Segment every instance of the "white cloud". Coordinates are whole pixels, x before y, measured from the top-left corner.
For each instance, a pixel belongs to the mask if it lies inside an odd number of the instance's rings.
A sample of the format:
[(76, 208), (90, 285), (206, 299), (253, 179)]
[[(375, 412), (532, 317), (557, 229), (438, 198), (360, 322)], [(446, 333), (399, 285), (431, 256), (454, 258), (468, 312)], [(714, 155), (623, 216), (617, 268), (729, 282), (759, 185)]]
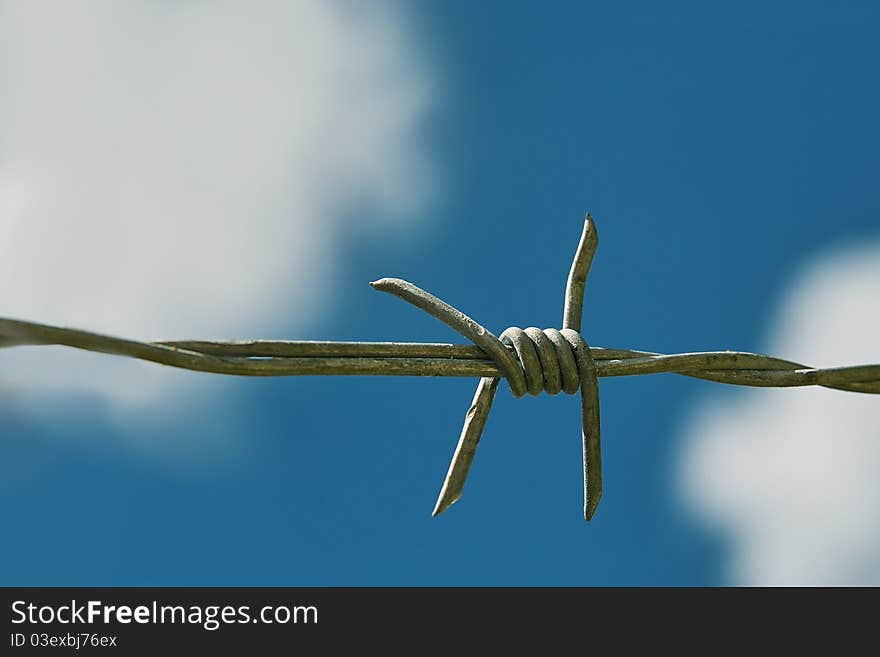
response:
[[(0, 315), (75, 326), (137, 338), (277, 336), (277, 323), (318, 310), (318, 297), (327, 292), (340, 255), (334, 244), (338, 236), (364, 218), (351, 210), (365, 206), (389, 220), (385, 225), (357, 226), (357, 230), (389, 230), (415, 215), (429, 194), (430, 178), (418, 132), (432, 93), (418, 47), (409, 41), (405, 16), (396, 5), (371, 3), (369, 9), (326, 0), (259, 2), (46, 2), (25, 0), (0, 3)], [(172, 370), (108, 357), (42, 348), (0, 350), (5, 384), (97, 391), (117, 399), (147, 401), (181, 376)]]
[[(730, 391), (701, 406), (688, 424), (681, 477), (688, 505), (702, 520), (728, 540), (728, 577), (732, 583), (748, 585), (880, 585), (880, 397), (815, 388), (750, 390), (731, 399)], [(815, 366), (880, 363), (880, 243), (836, 253), (809, 267), (785, 300), (766, 352)]]

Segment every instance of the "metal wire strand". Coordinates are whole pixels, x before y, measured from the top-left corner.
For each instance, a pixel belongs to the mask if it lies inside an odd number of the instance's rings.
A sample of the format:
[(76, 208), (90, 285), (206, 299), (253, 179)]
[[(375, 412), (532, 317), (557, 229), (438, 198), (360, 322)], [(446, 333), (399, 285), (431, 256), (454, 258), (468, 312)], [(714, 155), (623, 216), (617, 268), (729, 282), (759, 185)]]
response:
[[(237, 376), (312, 376), (317, 375), (451, 377), (498, 377), (504, 374), (479, 346), (463, 344), (429, 343), (256, 340), (188, 340), (141, 342), (86, 331), (0, 317), (0, 348), (36, 346), (62, 346), (90, 352), (111, 354), (196, 371)], [(880, 364), (819, 369), (796, 362), (750, 352), (726, 351), (668, 354), (637, 350), (590, 346), (599, 378), (669, 373), (727, 384), (751, 387), (786, 387), (817, 386), (852, 392), (880, 394)]]
[(433, 513), (439, 514), (460, 498), (501, 378), (506, 379), (514, 396), (581, 392), (584, 468), (584, 517), (591, 519), (602, 494), (598, 378), (607, 377), (671, 373), (727, 384), (760, 387), (820, 386), (850, 392), (880, 394), (880, 363), (821, 369), (770, 356), (730, 351), (670, 354), (588, 346), (581, 329), (585, 284), (598, 242), (593, 221), (588, 214), (566, 285), (562, 330), (510, 327), (498, 337), (462, 312), (405, 280), (385, 278), (370, 284), (376, 289), (389, 292), (428, 312), (470, 340), (473, 344), (256, 340), (236, 341), (190, 340), (144, 342), (14, 319), (0, 318), (0, 347), (55, 345), (137, 359), (195, 371), (243, 376), (368, 375), (481, 377)]

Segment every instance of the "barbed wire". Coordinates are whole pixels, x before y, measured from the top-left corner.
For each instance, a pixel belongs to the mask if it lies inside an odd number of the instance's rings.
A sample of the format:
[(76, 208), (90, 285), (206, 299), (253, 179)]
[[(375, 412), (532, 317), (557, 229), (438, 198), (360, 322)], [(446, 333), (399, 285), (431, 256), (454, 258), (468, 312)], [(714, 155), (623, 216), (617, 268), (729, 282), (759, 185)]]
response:
[(474, 344), (252, 340), (236, 341), (190, 340), (143, 342), (74, 329), (0, 317), (0, 347), (56, 345), (138, 359), (184, 369), (217, 374), (252, 376), (359, 375), (481, 377), (433, 513), (436, 517), (460, 498), (501, 377), (507, 380), (514, 396), (581, 392), (585, 519), (591, 520), (602, 494), (598, 378), (605, 377), (671, 373), (727, 384), (760, 387), (818, 386), (851, 392), (880, 394), (880, 364), (817, 368), (766, 355), (733, 351), (663, 354), (637, 350), (590, 347), (580, 334), (585, 284), (598, 243), (595, 224), (588, 213), (566, 285), (562, 330), (509, 327), (497, 337), (461, 311), (403, 279), (386, 278), (370, 283), (375, 289), (393, 294), (436, 317)]

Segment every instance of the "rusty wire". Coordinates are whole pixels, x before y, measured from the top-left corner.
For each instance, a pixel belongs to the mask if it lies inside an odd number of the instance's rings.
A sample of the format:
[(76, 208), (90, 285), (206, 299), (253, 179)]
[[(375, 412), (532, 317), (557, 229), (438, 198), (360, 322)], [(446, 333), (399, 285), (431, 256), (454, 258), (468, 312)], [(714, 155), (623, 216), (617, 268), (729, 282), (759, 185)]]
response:
[(819, 369), (766, 355), (731, 351), (669, 354), (588, 346), (580, 332), (585, 284), (598, 242), (594, 222), (588, 213), (566, 285), (562, 330), (508, 327), (499, 338), (462, 312), (405, 280), (386, 278), (370, 283), (375, 289), (393, 294), (435, 316), (474, 344), (242, 340), (238, 341), (189, 340), (144, 342), (0, 317), (0, 347), (55, 345), (128, 357), (201, 372), (249, 376), (364, 375), (481, 377), (433, 513), (438, 515), (459, 499), (501, 378), (508, 380), (513, 396), (581, 392), (584, 475), (584, 516), (588, 520), (593, 516), (602, 493), (598, 389), (598, 377), (672, 373), (728, 384), (761, 387), (821, 386), (845, 391), (880, 394), (880, 364)]

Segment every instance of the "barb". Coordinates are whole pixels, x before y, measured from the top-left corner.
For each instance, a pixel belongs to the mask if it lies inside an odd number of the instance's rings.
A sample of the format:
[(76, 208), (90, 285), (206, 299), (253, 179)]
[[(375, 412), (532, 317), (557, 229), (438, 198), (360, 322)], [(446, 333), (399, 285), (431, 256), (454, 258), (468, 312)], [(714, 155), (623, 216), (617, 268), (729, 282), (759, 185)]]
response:
[[(584, 487), (584, 518), (589, 521), (595, 513), (602, 491), (599, 404), (596, 366), (588, 346), (580, 334), (585, 283), (598, 242), (591, 216), (587, 213), (582, 234), (567, 281), (562, 332), (548, 329), (543, 332), (533, 326), (524, 330), (514, 327), (506, 329), (499, 339), (469, 318), (432, 296), (399, 279), (383, 279), (372, 284), (374, 288), (394, 294), (430, 313), (484, 349), (493, 358), (507, 378), (514, 396), (520, 398), (526, 391), (537, 396), (545, 388), (550, 395), (558, 394), (563, 387), (569, 395), (580, 389), (582, 394), (582, 428)], [(460, 498), (498, 387), (499, 379), (483, 377), (480, 381), (467, 414), (459, 440), (432, 514), (436, 517)], [(513, 348), (521, 365), (510, 361), (510, 354), (504, 350), (505, 346)]]
[(376, 289), (393, 294), (438, 318), (474, 344), (247, 340), (243, 341), (216, 341), (194, 340), (141, 342), (74, 329), (0, 318), (0, 347), (56, 345), (138, 359), (194, 371), (242, 376), (364, 375), (481, 377), (433, 513), (437, 516), (460, 498), (501, 378), (506, 378), (514, 396), (581, 392), (584, 469), (584, 516), (588, 520), (593, 516), (602, 493), (598, 378), (605, 377), (671, 373), (727, 384), (760, 387), (820, 386), (850, 392), (880, 394), (880, 363), (820, 369), (771, 356), (733, 351), (669, 354), (588, 346), (581, 331), (585, 284), (598, 242), (593, 220), (588, 214), (566, 285), (562, 330), (509, 327), (498, 337), (459, 310), (405, 280), (388, 278), (370, 283)]

